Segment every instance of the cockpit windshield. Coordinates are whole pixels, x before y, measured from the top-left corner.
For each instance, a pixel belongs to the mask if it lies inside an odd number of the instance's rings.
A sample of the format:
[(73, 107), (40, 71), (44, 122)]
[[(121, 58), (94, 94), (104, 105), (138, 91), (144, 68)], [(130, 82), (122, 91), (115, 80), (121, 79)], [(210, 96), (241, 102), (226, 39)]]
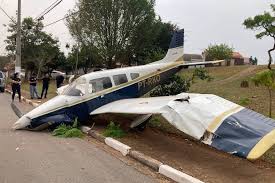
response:
[(84, 96), (86, 94), (86, 90), (87, 86), (86, 79), (84, 78), (78, 78), (78, 79), (71, 83), (68, 87), (63, 93), (63, 95), (72, 96)]

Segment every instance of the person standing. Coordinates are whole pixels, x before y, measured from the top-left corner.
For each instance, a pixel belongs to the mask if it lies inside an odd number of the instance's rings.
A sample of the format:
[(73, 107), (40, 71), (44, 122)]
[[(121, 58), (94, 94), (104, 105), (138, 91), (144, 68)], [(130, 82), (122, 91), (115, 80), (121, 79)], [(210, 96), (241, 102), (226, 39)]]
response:
[(35, 73), (33, 73), (29, 79), (30, 89), (30, 93), (31, 99), (37, 99), (39, 98), (37, 90), (37, 78)]
[(49, 88), (50, 79), (48, 74), (45, 74), (45, 75), (42, 80), (43, 84), (42, 89), (41, 98), (42, 100), (43, 96), (44, 92), (45, 92), (44, 98), (46, 99), (47, 97), (48, 88)]
[(65, 78), (64, 77), (64, 76), (60, 74), (61, 75), (56, 76), (56, 83), (57, 89), (61, 87), (63, 83)]
[(15, 73), (11, 79), (12, 79), (12, 101), (14, 101), (15, 96), (16, 92), (18, 93), (19, 101), (20, 103), (21, 101), (21, 81), (19, 73)]

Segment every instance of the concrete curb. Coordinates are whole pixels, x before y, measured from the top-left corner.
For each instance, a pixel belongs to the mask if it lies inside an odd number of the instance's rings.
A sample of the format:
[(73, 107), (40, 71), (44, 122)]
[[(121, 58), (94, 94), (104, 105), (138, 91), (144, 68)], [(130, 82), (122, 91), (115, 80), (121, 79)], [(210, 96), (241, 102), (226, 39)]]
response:
[(167, 177), (168, 177), (173, 180), (180, 183), (203, 183), (203, 182), (193, 177), (186, 174), (171, 167), (167, 165), (161, 165), (159, 169), (159, 173)]
[(103, 143), (105, 143), (105, 137), (93, 130), (89, 130), (91, 131), (88, 131), (88, 135)]
[(161, 162), (150, 157), (145, 155), (144, 154), (137, 151), (130, 151), (129, 156), (145, 165), (149, 167), (158, 172), (159, 171), (159, 167), (164, 163), (161, 163)]
[(193, 177), (175, 169), (167, 165), (163, 165), (161, 162), (143, 154), (143, 153), (136, 151), (132, 150), (131, 147), (128, 146), (114, 139), (107, 137), (107, 138), (97, 132), (93, 130), (90, 130), (86, 133), (84, 129), (83, 132), (88, 134), (90, 136), (103, 143), (120, 152), (125, 156), (129, 155), (128, 156), (147, 166), (157, 172), (177, 182), (182, 183), (203, 183), (203, 182)]
[(122, 153), (123, 156), (125, 156), (129, 154), (131, 147), (128, 146), (112, 138), (107, 137), (106, 139), (105, 137), (105, 143), (109, 146), (118, 151)]
[[(21, 96), (21, 100), (26, 103), (32, 105), (33, 107), (37, 107), (40, 105), (37, 103), (31, 101), (31, 100), (24, 98), (26, 97)], [(5, 92), (11, 94), (12, 94), (12, 91), (11, 91), (7, 89), (5, 89)], [(16, 94), (16, 97), (18, 97), (18, 94)]]

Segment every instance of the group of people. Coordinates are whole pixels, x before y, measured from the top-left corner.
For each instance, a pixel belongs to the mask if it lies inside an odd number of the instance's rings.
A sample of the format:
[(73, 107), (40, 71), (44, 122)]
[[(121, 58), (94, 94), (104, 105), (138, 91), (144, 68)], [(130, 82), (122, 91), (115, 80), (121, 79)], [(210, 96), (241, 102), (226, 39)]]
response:
[[(41, 95), (38, 94), (37, 85), (38, 81), (37, 77), (35, 73), (32, 73), (30, 77), (28, 81), (29, 81), (30, 89), (30, 98), (33, 99), (42, 99), (44, 95), (45, 100), (47, 97), (48, 91), (50, 83), (50, 79), (49, 74), (45, 74), (43, 78), (42, 79), (42, 90)], [(12, 79), (11, 85), (12, 87), (12, 101), (14, 101), (15, 96), (17, 92), (19, 98), (19, 102), (21, 102), (21, 81), (19, 73), (15, 73), (12, 77), (11, 79)], [(57, 88), (61, 87), (64, 81), (64, 76), (61, 75), (56, 77), (56, 82)]]

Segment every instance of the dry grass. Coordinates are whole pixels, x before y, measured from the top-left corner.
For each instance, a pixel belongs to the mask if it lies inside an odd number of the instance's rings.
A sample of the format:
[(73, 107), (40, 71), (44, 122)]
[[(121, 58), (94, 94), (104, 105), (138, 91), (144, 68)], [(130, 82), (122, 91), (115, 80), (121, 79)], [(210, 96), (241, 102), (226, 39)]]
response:
[[(195, 93), (204, 93), (215, 94), (222, 97), (241, 105), (243, 104), (242, 101), (244, 98), (249, 100), (249, 103), (245, 107), (249, 108), (255, 111), (263, 114), (268, 116), (268, 94), (266, 89), (261, 87), (256, 87), (250, 79), (257, 73), (266, 69), (266, 67), (260, 66), (255, 67), (253, 66), (236, 66), (234, 67), (227, 67), (207, 68), (211, 76), (214, 77), (214, 80), (210, 82), (198, 80), (190, 87), (190, 92)], [(240, 85), (243, 80), (249, 80), (249, 88), (241, 88)], [(188, 76), (193, 70), (187, 70), (189, 71), (184, 71), (179, 74), (182, 76)], [(275, 110), (275, 101), (273, 101), (273, 107)]]

